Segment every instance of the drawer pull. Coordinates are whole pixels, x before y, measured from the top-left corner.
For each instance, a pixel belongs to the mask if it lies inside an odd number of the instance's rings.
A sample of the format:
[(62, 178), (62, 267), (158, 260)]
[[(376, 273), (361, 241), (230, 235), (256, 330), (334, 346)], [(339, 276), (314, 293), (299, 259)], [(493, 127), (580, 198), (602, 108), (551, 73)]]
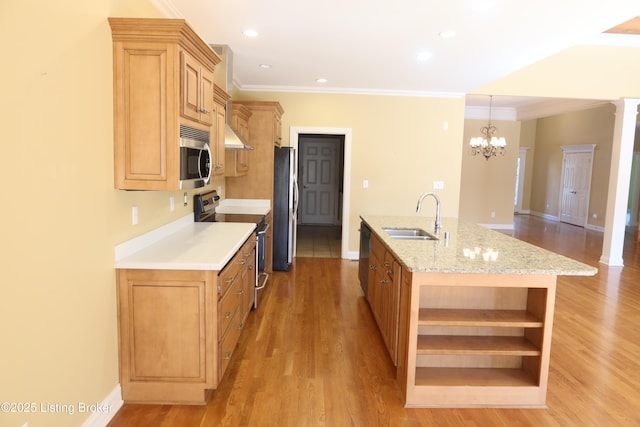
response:
[(240, 262), (241, 265), (244, 265), (247, 261), (248, 260), (242, 259)]
[(248, 267), (249, 270), (253, 270), (255, 268), (254, 264), (250, 264)]

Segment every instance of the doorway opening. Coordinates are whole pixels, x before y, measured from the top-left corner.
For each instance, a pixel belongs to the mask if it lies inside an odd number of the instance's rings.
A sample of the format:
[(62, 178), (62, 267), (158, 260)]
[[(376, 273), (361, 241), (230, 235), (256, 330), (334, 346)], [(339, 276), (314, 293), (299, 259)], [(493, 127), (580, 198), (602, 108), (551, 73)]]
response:
[(326, 257), (339, 258), (341, 254), (341, 222), (343, 190), (344, 158), (344, 135), (310, 134), (300, 134), (298, 140), (298, 153), (299, 159), (297, 173), (299, 188), (298, 227), (297, 233), (298, 237), (297, 256)]
[(294, 249), (296, 256), (305, 257), (328, 257), (347, 258), (348, 238), (349, 202), (351, 150), (351, 129), (337, 128), (303, 128), (291, 127), (291, 145), (297, 153), (295, 169), (299, 189), (297, 225)]

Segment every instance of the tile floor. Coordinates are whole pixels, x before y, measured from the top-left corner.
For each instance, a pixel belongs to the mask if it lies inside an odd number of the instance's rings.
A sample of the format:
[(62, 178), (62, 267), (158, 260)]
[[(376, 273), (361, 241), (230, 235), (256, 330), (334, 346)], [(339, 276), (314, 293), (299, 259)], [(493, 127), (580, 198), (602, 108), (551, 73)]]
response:
[(340, 258), (341, 254), (341, 226), (310, 225), (299, 225), (297, 231), (297, 238), (296, 257)]

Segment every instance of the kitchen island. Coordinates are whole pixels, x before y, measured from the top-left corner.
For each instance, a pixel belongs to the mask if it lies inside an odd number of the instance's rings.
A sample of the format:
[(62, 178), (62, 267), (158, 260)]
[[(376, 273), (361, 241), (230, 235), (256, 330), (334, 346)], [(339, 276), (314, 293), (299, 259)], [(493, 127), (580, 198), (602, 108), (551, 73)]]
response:
[(397, 367), (397, 379), (406, 407), (545, 407), (555, 300), (556, 281), (557, 275), (595, 275), (596, 268), (477, 225), (450, 218), (443, 219), (441, 233), (432, 240), (392, 237), (385, 228), (420, 229), (433, 234), (433, 217), (361, 216), (363, 229), (371, 229), (369, 267), (366, 287), (366, 295), (392, 359)]

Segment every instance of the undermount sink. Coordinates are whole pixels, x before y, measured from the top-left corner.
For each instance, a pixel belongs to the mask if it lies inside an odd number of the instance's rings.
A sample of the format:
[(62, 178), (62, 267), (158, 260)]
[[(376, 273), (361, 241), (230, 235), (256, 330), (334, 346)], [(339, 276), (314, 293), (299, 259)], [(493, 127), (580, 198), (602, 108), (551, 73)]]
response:
[(438, 240), (438, 237), (420, 228), (412, 228), (390, 227), (383, 227), (383, 230), (391, 237), (395, 239), (412, 240)]

